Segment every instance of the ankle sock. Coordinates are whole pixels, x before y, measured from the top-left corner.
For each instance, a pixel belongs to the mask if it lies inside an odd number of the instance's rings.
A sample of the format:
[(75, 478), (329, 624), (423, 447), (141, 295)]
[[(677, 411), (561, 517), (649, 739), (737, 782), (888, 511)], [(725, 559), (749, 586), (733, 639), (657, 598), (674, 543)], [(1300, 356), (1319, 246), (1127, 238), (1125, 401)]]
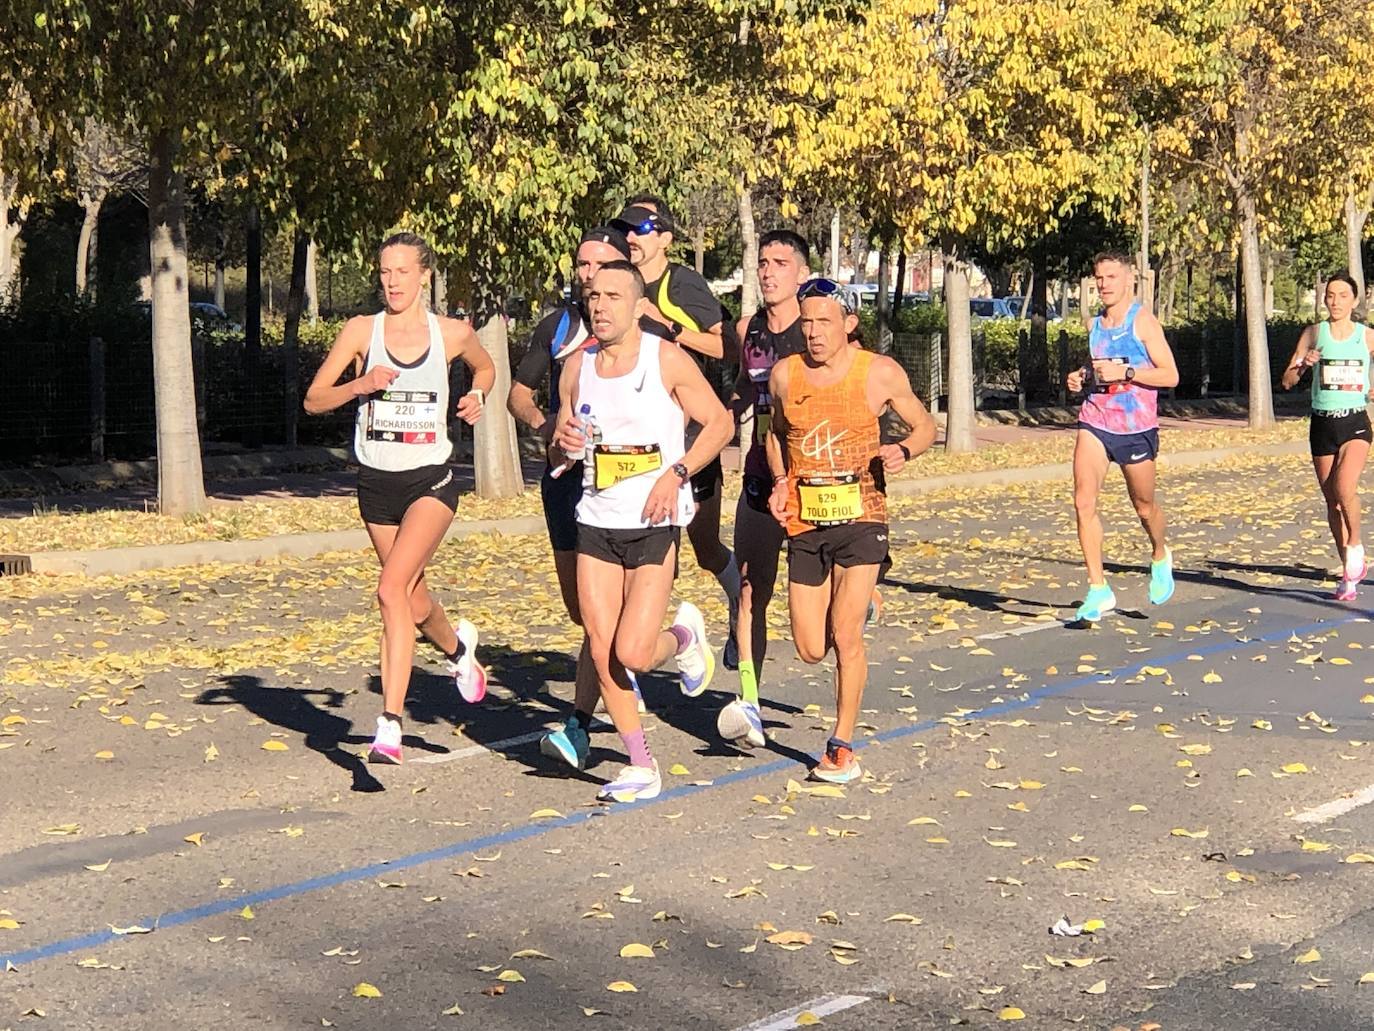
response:
[(651, 768), (653, 764), (653, 759), (646, 742), (644, 732), (642, 728), (630, 734), (621, 734), (621, 740), (628, 754), (630, 764), (638, 767)]
[(741, 696), (744, 701), (758, 707), (758, 686), (755, 668), (752, 660), (741, 660), (739, 664), (739, 675)]
[(826, 751), (828, 756), (835, 756), (840, 749), (848, 749), (852, 751), (852, 742), (833, 736), (827, 740)]
[(382, 715), (384, 719), (394, 722), (399, 727), (402, 722), (402, 717), (392, 713), (384, 711)]

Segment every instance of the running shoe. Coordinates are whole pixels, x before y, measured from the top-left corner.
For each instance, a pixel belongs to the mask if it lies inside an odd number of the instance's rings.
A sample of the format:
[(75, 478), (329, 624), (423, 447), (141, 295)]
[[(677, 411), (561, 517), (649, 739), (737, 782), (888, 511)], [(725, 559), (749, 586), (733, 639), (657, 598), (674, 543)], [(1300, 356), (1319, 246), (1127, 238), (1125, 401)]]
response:
[(1344, 570), (1344, 578), (1351, 581), (1357, 585), (1364, 579), (1368, 572), (1368, 565), (1361, 545), (1357, 550), (1353, 548), (1348, 548)]
[(653, 766), (648, 768), (626, 765), (614, 780), (604, 786), (598, 793), (599, 798), (625, 803), (648, 800), (657, 797), (661, 790), (661, 780), (657, 761), (653, 760)]
[(457, 637), (462, 649), (458, 660), (449, 663), (449, 672), (453, 675), (457, 689), (466, 702), (474, 704), (482, 701), (485, 696), (487, 688), (487, 673), (477, 659), (475, 652), (479, 638), (477, 628), (468, 619), (460, 619), (456, 627)]
[(1359, 581), (1347, 579), (1343, 575), (1340, 580), (1337, 588), (1333, 596), (1335, 600), (1346, 602), (1356, 600)]
[(739, 599), (737, 595), (728, 599), (729, 634), (723, 650), (722, 661), (726, 669), (734, 671), (739, 669), (739, 652), (737, 632), (739, 609)]
[(1151, 577), (1149, 587), (1149, 600), (1151, 604), (1158, 605), (1162, 604), (1171, 598), (1175, 589), (1171, 551), (1167, 549), (1165, 559), (1151, 562)]
[(868, 606), (866, 618), (866, 625), (871, 626), (877, 624), (881, 618), (883, 607), (883, 602), (880, 592), (875, 588)]
[(1076, 619), (1080, 621), (1099, 621), (1102, 616), (1116, 607), (1116, 598), (1108, 584), (1104, 583), (1100, 585), (1091, 585), (1086, 597), (1076, 612)]
[(378, 717), (376, 734), (368, 752), (368, 762), (385, 763), (400, 765), (403, 761), (402, 754), (402, 731), (399, 723), (385, 717)]
[(676, 661), (680, 675), (680, 684), (682, 692), (689, 697), (698, 697), (709, 685), (715, 673), (715, 658), (707, 640), (703, 616), (699, 609), (689, 602), (682, 602), (675, 617), (674, 625), (687, 629), (693, 638), (687, 647), (676, 655)]
[(820, 761), (810, 772), (811, 779), (837, 784), (846, 784), (859, 780), (862, 776), (862, 770), (851, 748), (827, 749)]
[(742, 699), (735, 699), (722, 709), (718, 717), (718, 731), (723, 739), (735, 744), (745, 742), (754, 748), (763, 747), (766, 743), (761, 714), (757, 705), (747, 702)]
[(547, 757), (561, 760), (577, 770), (584, 770), (588, 762), (590, 747), (588, 730), (570, 718), (559, 730), (551, 731), (542, 737), (539, 745), (540, 753)]

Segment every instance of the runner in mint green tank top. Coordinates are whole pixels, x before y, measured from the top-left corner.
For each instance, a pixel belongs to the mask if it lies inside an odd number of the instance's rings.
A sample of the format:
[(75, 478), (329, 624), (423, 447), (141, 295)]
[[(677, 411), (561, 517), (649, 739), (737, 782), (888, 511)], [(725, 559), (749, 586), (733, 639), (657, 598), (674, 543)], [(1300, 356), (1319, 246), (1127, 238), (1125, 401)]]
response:
[(1351, 319), (1358, 297), (1356, 281), (1344, 271), (1330, 277), (1324, 297), (1330, 318), (1304, 331), (1281, 381), (1285, 389), (1292, 390), (1309, 369), (1313, 371), (1309, 441), (1316, 475), (1326, 501), (1328, 520), (1341, 563), (1341, 573), (1334, 597), (1343, 601), (1355, 601), (1358, 586), (1368, 571), (1361, 537), (1359, 483), (1369, 452), (1372, 433), (1366, 406), (1369, 392), (1371, 351), (1374, 347), (1374, 331)]

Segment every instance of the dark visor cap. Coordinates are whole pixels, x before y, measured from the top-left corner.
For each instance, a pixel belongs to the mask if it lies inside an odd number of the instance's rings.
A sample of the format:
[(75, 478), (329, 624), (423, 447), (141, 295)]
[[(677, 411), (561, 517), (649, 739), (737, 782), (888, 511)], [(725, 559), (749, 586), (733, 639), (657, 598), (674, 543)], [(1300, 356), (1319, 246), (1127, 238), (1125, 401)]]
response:
[(629, 260), (631, 256), (630, 246), (623, 231), (612, 226), (604, 225), (585, 230), (579, 242), (578, 247), (588, 242), (596, 242), (605, 244), (614, 248), (625, 260)]
[(622, 210), (618, 216), (610, 221), (610, 226), (628, 235), (630, 232), (643, 233), (658, 231), (673, 232), (674, 228), (670, 219), (663, 214), (646, 207), (631, 205)]

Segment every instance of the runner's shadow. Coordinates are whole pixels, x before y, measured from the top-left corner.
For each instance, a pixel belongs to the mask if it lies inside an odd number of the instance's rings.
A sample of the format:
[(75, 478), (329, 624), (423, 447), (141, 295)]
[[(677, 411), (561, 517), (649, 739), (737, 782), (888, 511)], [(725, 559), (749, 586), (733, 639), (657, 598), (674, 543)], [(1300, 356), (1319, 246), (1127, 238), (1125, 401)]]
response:
[[(352, 720), (326, 710), (341, 708), (346, 694), (333, 689), (311, 689), (271, 686), (254, 676), (231, 675), (220, 678), (220, 686), (205, 689), (195, 700), (198, 705), (241, 705), (248, 711), (271, 724), (301, 734), (306, 746), (352, 776), (352, 790), (356, 792), (377, 792), (385, 789), (369, 771), (362, 757), (343, 748), (343, 744), (368, 744), (372, 738), (354, 735)], [(316, 696), (325, 703), (324, 709), (313, 700)]]
[[(1028, 599), (970, 587), (957, 587), (953, 585), (906, 581), (898, 578), (889, 573), (882, 582), (911, 594), (932, 595), (944, 599), (964, 602), (983, 611), (1006, 613), (1021, 616), (1035, 616), (1047, 606), (1055, 608), (1072, 608), (1072, 603), (1059, 603), (1042, 599)], [(1029, 611), (1014, 608), (1013, 605), (1032, 607)]]

